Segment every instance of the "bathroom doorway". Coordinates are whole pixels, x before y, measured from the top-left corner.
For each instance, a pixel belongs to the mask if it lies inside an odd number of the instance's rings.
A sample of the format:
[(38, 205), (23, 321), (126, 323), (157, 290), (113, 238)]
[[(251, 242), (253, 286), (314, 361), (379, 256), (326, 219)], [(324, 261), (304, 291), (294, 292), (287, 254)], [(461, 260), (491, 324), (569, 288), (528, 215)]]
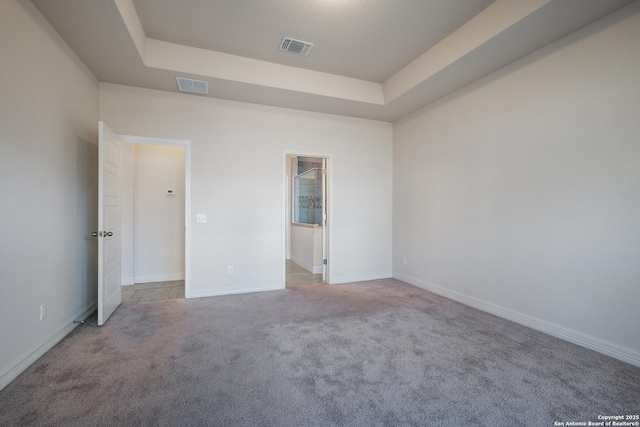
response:
[(285, 180), (286, 184), (285, 195), (285, 252), (284, 267), (285, 287), (293, 287), (311, 285), (329, 282), (329, 259), (328, 255), (329, 239), (329, 157), (321, 155), (294, 153), (285, 153)]

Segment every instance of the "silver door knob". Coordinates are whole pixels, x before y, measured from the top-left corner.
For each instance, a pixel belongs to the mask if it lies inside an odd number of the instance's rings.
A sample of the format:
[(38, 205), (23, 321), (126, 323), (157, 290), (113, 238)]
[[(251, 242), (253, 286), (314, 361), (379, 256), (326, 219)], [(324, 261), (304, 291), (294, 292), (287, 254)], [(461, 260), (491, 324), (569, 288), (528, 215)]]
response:
[(105, 232), (104, 235), (107, 236), (113, 236), (113, 232), (108, 231), (110, 232)]

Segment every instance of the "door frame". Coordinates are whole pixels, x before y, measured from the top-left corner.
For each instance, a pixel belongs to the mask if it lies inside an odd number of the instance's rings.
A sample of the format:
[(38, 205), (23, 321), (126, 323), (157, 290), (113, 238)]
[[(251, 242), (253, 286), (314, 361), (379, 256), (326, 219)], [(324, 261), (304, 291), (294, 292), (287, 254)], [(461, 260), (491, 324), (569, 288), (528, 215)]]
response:
[(134, 143), (184, 147), (185, 149), (185, 242), (185, 251), (184, 255), (185, 259), (185, 298), (191, 298), (191, 228), (190, 224), (191, 212), (190, 192), (191, 184), (191, 140), (136, 136), (128, 135), (119, 135), (122, 139), (122, 143)]
[(288, 194), (288, 183), (291, 179), (287, 173), (287, 156), (296, 156), (320, 158), (326, 160), (326, 193), (326, 210), (327, 214), (326, 225), (326, 254), (327, 258), (326, 273), (326, 278), (325, 283), (332, 284), (331, 273), (331, 244), (332, 240), (331, 228), (331, 224), (333, 216), (333, 194), (332, 190), (333, 186), (333, 154), (329, 153), (314, 152), (291, 149), (284, 149), (282, 155), (282, 219), (282, 232), (281, 275), (282, 279), (281, 288), (286, 289), (287, 228)]

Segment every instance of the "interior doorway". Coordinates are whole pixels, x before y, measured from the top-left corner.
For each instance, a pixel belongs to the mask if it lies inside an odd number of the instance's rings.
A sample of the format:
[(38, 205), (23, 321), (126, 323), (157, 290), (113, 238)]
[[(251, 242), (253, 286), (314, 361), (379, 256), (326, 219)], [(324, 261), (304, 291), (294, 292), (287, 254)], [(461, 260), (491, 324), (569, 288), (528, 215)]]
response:
[(285, 287), (293, 287), (329, 283), (329, 201), (330, 197), (329, 184), (329, 156), (317, 154), (292, 152), (285, 154), (285, 180), (286, 184), (284, 213), (285, 227), (285, 245), (284, 268)]
[(122, 303), (136, 303), (189, 297), (189, 229), (188, 225), (189, 209), (190, 154), (188, 141), (127, 136), (122, 136), (125, 171), (122, 182), (123, 190), (122, 227)]

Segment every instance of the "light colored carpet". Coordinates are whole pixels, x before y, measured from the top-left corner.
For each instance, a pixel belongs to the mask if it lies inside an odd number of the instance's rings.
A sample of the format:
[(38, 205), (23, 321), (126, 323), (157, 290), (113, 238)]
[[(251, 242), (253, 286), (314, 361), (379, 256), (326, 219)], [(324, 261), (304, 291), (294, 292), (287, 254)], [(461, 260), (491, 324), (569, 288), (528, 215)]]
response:
[(57, 426), (133, 425), (166, 426), (393, 426), (397, 425), (436, 426), (552, 426), (555, 421), (596, 421), (598, 415), (640, 414), (640, 368), (624, 363), (437, 296), (391, 279), (344, 285), (315, 285), (279, 291), (191, 300), (178, 299), (121, 306), (103, 328), (92, 322), (82, 325), (0, 392), (0, 426), (50, 425)]

